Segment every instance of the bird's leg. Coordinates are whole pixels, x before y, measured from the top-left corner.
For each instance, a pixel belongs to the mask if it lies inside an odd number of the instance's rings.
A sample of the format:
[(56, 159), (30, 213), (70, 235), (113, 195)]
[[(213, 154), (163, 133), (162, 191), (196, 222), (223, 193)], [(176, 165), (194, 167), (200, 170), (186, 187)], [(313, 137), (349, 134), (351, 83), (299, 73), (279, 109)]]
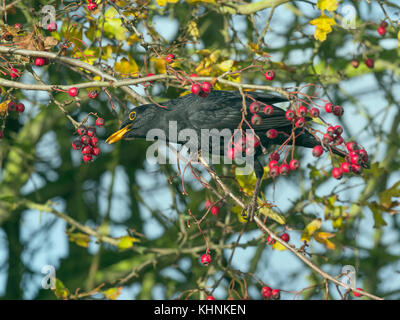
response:
[(248, 221), (252, 221), (255, 212), (257, 208), (257, 203), (258, 195), (260, 191), (261, 186), (262, 178), (257, 178), (255, 187), (253, 195), (251, 200), (246, 210), (247, 212), (247, 218), (250, 220)]

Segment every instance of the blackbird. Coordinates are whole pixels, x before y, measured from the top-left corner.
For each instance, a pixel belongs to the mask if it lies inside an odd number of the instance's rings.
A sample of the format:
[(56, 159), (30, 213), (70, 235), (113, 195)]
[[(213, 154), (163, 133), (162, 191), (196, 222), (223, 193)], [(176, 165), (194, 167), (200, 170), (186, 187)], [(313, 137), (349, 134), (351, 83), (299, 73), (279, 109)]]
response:
[[(247, 121), (243, 121), (243, 96), (237, 91), (212, 90), (206, 97), (193, 94), (189, 94), (164, 102), (160, 105), (152, 104), (141, 105), (131, 110), (124, 118), (119, 131), (111, 135), (105, 142), (112, 143), (122, 139), (137, 138), (146, 138), (149, 129), (159, 128), (165, 132), (167, 141), (182, 144), (188, 143), (188, 139), (168, 136), (170, 121), (176, 121), (178, 132), (185, 129), (191, 129), (196, 132), (198, 137), (202, 137), (202, 133), (206, 128), (212, 142), (213, 133), (212, 129), (216, 129), (215, 134), (224, 129), (235, 130), (242, 124), (242, 129), (249, 129), (248, 123), (260, 139), (260, 145), (255, 148), (254, 162), (253, 166), (257, 181), (253, 199), (253, 206), (256, 201), (264, 171), (263, 166), (258, 159), (262, 153), (262, 147), (267, 148), (272, 145), (282, 145), (293, 131), (293, 124), (285, 116), (286, 111), (273, 105), (275, 103), (284, 102), (288, 99), (279, 96), (262, 92), (245, 92), (247, 109), (253, 101), (259, 101), (262, 107), (256, 113), (259, 117), (256, 122), (251, 121), (253, 114), (249, 112), (245, 117)], [(296, 128), (295, 133), (295, 145), (310, 148), (322, 144), (305, 128)], [(227, 146), (217, 139), (218, 149), (211, 143), (209, 152), (213, 154), (215, 149), (222, 155), (227, 155)], [(266, 132), (270, 129), (275, 129), (280, 133), (273, 139), (267, 137)], [(270, 114), (264, 114), (264, 104), (271, 106), (274, 111)], [(343, 156), (345, 155), (332, 148), (333, 152)]]

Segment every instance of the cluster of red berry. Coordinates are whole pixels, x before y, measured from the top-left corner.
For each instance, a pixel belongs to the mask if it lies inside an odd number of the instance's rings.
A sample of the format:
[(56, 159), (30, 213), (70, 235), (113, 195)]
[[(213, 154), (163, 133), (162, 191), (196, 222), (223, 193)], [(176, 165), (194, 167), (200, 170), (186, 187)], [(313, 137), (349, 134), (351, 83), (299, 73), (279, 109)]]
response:
[[(287, 242), (289, 242), (290, 238), (289, 233), (288, 235), (285, 231), (285, 233), (281, 234), (280, 238), (284, 241)], [(274, 245), (276, 241), (269, 235), (268, 236), (266, 240), (267, 244), (272, 245)]]
[(278, 289), (273, 289), (267, 286), (264, 286), (261, 291), (262, 296), (266, 299), (269, 300), (272, 298), (272, 299), (279, 300), (280, 298), (280, 290)]
[(245, 135), (244, 132), (242, 136), (242, 134), (238, 137), (233, 140), (230, 144), (227, 151), (227, 157), (232, 160), (236, 158), (239, 155), (253, 155), (255, 151), (255, 147), (256, 149), (260, 144), (260, 140), (254, 135), (250, 133)]
[(19, 115), (25, 111), (25, 107), (23, 103), (16, 103), (12, 101), (8, 103), (8, 112), (18, 112)]
[(206, 81), (201, 84), (197, 83), (194, 83), (191, 88), (191, 92), (194, 94), (204, 98), (205, 97), (211, 92), (212, 86), (210, 82), (209, 82)]
[(47, 58), (41, 57), (36, 57), (34, 61), (35, 66), (41, 67), (42, 66), (49, 64), (49, 60)]
[(96, 0), (88, 0), (88, 4), (87, 7), (89, 11), (93, 11), (97, 9), (98, 7), (98, 6), (95, 1)]
[[(99, 140), (96, 136), (96, 128), (92, 126), (88, 127), (81, 125), (77, 129), (77, 133), (81, 136), (75, 139), (72, 143), (73, 149), (77, 150), (81, 150), (82, 156), (84, 162), (88, 162), (92, 160), (94, 156), (98, 156), (100, 152), (98, 145)], [(96, 127), (100, 127), (104, 126), (104, 119), (99, 117), (96, 121)]]
[(206, 210), (210, 210), (212, 214), (213, 215), (215, 216), (219, 214), (220, 212), (220, 208), (219, 206), (214, 204), (212, 201), (208, 200), (207, 199), (205, 204)]

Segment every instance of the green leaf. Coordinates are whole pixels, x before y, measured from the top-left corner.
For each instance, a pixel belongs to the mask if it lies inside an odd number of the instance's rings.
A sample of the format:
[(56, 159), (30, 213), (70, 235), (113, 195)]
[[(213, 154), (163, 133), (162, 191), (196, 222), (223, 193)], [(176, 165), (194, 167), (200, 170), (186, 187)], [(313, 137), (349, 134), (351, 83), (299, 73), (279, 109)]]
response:
[(121, 249), (127, 249), (132, 247), (135, 242), (140, 242), (140, 240), (136, 238), (129, 236), (124, 236), (120, 238), (120, 243), (119, 241), (118, 247)]
[(88, 235), (81, 233), (67, 233), (68, 235), (69, 241), (76, 243), (79, 246), (83, 247), (88, 248), (90, 240), (90, 238)]
[(273, 220), (282, 225), (286, 224), (286, 220), (285, 217), (279, 214), (270, 208), (266, 206), (264, 206), (258, 211), (260, 212), (269, 218)]
[(70, 294), (69, 291), (59, 279), (56, 279), (56, 287), (54, 291), (54, 292), (57, 297), (58, 298), (67, 299), (69, 294)]

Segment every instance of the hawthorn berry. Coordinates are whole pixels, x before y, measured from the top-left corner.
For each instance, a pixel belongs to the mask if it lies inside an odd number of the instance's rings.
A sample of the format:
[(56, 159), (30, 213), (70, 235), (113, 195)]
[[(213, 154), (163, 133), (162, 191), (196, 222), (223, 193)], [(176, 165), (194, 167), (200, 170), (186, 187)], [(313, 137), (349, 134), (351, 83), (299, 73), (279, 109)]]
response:
[(203, 92), (208, 93), (206, 94), (210, 93), (212, 87), (211, 83), (206, 81), (207, 82), (203, 82), (201, 85), (201, 88)]
[(285, 114), (287, 120), (291, 121), (293, 120), (295, 116), (295, 112), (292, 110), (287, 110)]
[[(357, 292), (353, 292), (353, 295), (356, 297), (361, 297), (362, 294), (361, 294)], [(358, 290), (363, 291), (363, 289), (361, 288), (355, 288)]]
[(236, 149), (234, 148), (229, 148), (227, 151), (227, 157), (232, 160), (236, 157)]
[(198, 84), (196, 83), (192, 85), (191, 90), (193, 94), (198, 95), (201, 91), (201, 86)]
[(275, 167), (274, 165), (271, 169), (270, 167), (269, 175), (274, 178), (278, 176), (279, 176), (280, 172), (280, 168), (277, 164)]
[(366, 66), (371, 69), (374, 68), (374, 60), (371, 58), (367, 58), (365, 61)]
[(290, 168), (288, 164), (284, 163), (279, 167), (280, 174), (283, 175), (288, 175), (290, 171)]
[(11, 68), (10, 74), (11, 78), (18, 78), (20, 75), (17, 69), (13, 68)]
[(273, 291), (270, 287), (266, 286), (264, 286), (261, 291), (262, 296), (267, 299), (269, 300), (272, 296), (272, 291)]
[(332, 142), (333, 141), (333, 137), (332, 137), (328, 134), (324, 134), (322, 138), (322, 142), (325, 144), (328, 144)]
[(290, 170), (292, 170), (293, 171), (298, 169), (300, 165), (300, 164), (299, 160), (295, 159), (292, 159), (289, 164)]
[(377, 30), (378, 34), (382, 36), (384, 36), (386, 33), (386, 27), (385, 27), (381, 25), (380, 25)]
[(274, 111), (273, 107), (269, 105), (266, 105), (264, 108), (264, 114), (268, 115), (272, 115)]
[(358, 68), (360, 63), (357, 59), (352, 59), (354, 60), (351, 60), (350, 64), (351, 62), (351, 64), (354, 68)]
[(83, 147), (82, 150), (82, 154), (85, 155), (91, 155), (92, 153), (92, 148), (89, 146), (87, 145)]
[(38, 67), (46, 65), (47, 63), (46, 64), (47, 60), (46, 62), (47, 59), (43, 57), (36, 57), (34, 61), (35, 66), (39, 66)]
[(78, 94), (78, 89), (75, 87), (73, 87), (68, 90), (68, 94), (72, 97), (76, 97)]
[(343, 173), (341, 169), (336, 167), (337, 168), (333, 168), (332, 172), (332, 176), (336, 179), (341, 179), (343, 175)]
[(92, 90), (88, 93), (88, 97), (91, 99), (96, 99), (98, 97), (99, 93), (97, 90)]
[(251, 119), (251, 123), (254, 125), (261, 125), (262, 121), (262, 117), (257, 114), (254, 114)]
[(360, 165), (361, 163), (361, 157), (355, 152), (353, 151), (349, 153), (350, 160), (351, 164), (353, 164)]
[(175, 60), (175, 56), (173, 54), (169, 54), (165, 57), (165, 61), (168, 63), (170, 63), (174, 61)]
[(87, 133), (87, 129), (84, 125), (80, 125), (77, 129), (78, 134), (82, 136), (86, 134)]
[(359, 155), (361, 156), (362, 162), (367, 163), (369, 159), (368, 155), (366, 151), (367, 150), (362, 149), (360, 150), (359, 151)]
[(259, 112), (261, 108), (261, 104), (259, 102), (255, 101), (256, 102), (252, 102), (249, 107), (249, 111), (254, 114)]
[(264, 75), (266, 79), (266, 80), (271, 81), (275, 78), (275, 72), (272, 70), (267, 70)]
[(97, 146), (99, 141), (97, 137), (91, 137), (90, 140), (89, 144), (93, 147), (96, 147)]
[(323, 147), (319, 145), (318, 145), (314, 147), (312, 151), (312, 155), (315, 157), (320, 157), (323, 153)]
[(98, 156), (99, 153), (100, 155), (100, 149), (97, 147), (93, 147), (91, 151), (92, 155), (97, 156)]
[(288, 242), (290, 239), (289, 233), (288, 235), (285, 231), (285, 233), (283, 233), (280, 237), (283, 241)]
[(8, 107), (8, 111), (11, 112), (16, 111), (16, 103), (11, 101), (10, 103), (9, 101)]
[(83, 155), (83, 157), (82, 157), (84, 162), (88, 162), (92, 160), (92, 155)]
[(335, 133), (335, 128), (332, 126), (328, 127), (328, 128), (326, 133), (331, 137), (333, 137)]
[(338, 106), (334, 106), (333, 110), (333, 114), (337, 116), (342, 116), (344, 112), (343, 108), (341, 106), (337, 105)]
[(353, 173), (357, 174), (361, 174), (362, 170), (362, 167), (360, 165), (356, 164), (352, 164), (351, 169)]
[(314, 107), (312, 109), (311, 107), (310, 114), (313, 118), (319, 117), (320, 116), (320, 112), (319, 109), (318, 109)]
[(341, 162), (341, 166), (340, 168), (343, 173), (347, 173), (351, 172), (351, 168), (352, 168), (351, 164), (348, 162), (343, 162), (342, 164)]
[(297, 111), (297, 113), (299, 117), (303, 117), (306, 116), (306, 115), (308, 111), (307, 107), (306, 107), (302, 105), (302, 106), (299, 107)]
[(336, 125), (334, 128), (334, 130), (335, 134), (340, 136), (343, 132), (343, 128), (339, 125)]
[(251, 134), (250, 134), (246, 136), (246, 145), (254, 148), (258, 147), (260, 144), (260, 140), (255, 136)]
[(81, 149), (83, 145), (80, 139), (78, 138), (79, 139), (75, 139), (72, 143), (72, 145), (73, 149), (78, 150), (80, 150)]
[(87, 6), (87, 7), (89, 11), (93, 11), (97, 9), (97, 7), (98, 7), (96, 3), (92, 2), (89, 2)]
[(51, 32), (54, 31), (58, 30), (57, 29), (57, 24), (54, 22), (52, 22), (47, 25), (47, 30)]
[(198, 75), (194, 73), (193, 73), (188, 77), (198, 77)]
[(201, 263), (206, 266), (208, 266), (211, 262), (211, 258), (210, 254), (206, 253), (208, 254), (203, 254), (201, 257)]
[(266, 132), (266, 136), (271, 139), (273, 139), (277, 137), (278, 133), (276, 129), (270, 129)]
[(97, 118), (96, 122), (96, 126), (99, 127), (100, 127), (104, 126), (105, 122), (106, 121), (102, 118)]
[(274, 152), (272, 153), (271, 153), (269, 157), (271, 161), (272, 160), (279, 161), (280, 157), (279, 153), (275, 152)]
[(268, 164), (268, 165), (271, 170), (272, 167), (279, 166), (278, 161), (274, 160), (271, 160)]
[(299, 118), (295, 121), (295, 124), (296, 128), (302, 128), (304, 127), (306, 122), (305, 119), (306, 118), (301, 117)]
[(206, 200), (205, 204), (205, 208), (208, 210), (209, 209), (213, 206), (213, 202), (209, 200)]
[(211, 212), (213, 216), (214, 214), (214, 216), (219, 214), (220, 212), (220, 208), (217, 206), (215, 205), (211, 207)]
[(331, 113), (333, 109), (333, 104), (331, 103), (326, 103), (325, 107), (325, 111), (328, 113)]
[(208, 296), (207, 295), (206, 300), (214, 300), (216, 299), (212, 296)]
[(280, 290), (278, 289), (273, 289), (272, 292), (272, 298), (276, 300), (279, 300), (280, 298)]
[(25, 111), (25, 107), (23, 103), (18, 103), (16, 106), (16, 111), (19, 113), (23, 113)]
[(268, 243), (266, 244), (272, 245), (276, 242), (269, 234), (266, 241)]
[(81, 142), (85, 145), (89, 144), (90, 142), (90, 137), (87, 135), (83, 135), (81, 138)]
[(87, 131), (87, 135), (91, 136), (89, 137), (94, 137), (96, 134), (96, 128), (94, 127), (88, 127)]
[(346, 147), (349, 152), (358, 150), (357, 144), (354, 142), (348, 142), (346, 145)]

